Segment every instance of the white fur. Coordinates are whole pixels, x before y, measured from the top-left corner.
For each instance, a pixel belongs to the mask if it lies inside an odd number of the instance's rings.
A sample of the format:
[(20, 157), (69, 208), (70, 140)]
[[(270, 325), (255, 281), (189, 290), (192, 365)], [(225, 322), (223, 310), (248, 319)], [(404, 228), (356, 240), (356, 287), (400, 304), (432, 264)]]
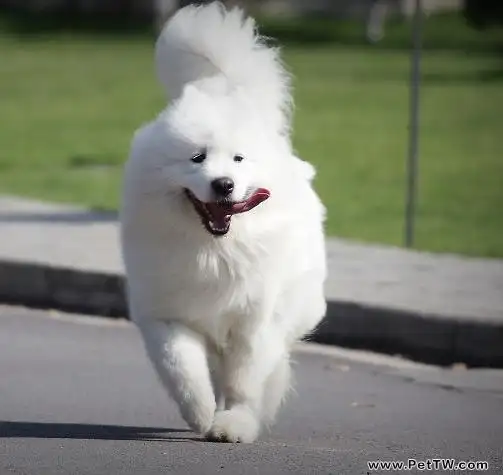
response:
[[(217, 440), (251, 442), (257, 437), (262, 424), (272, 422), (289, 386), (289, 356), (292, 344), (314, 328), (326, 312), (323, 285), (326, 274), (323, 222), (325, 210), (311, 186), (314, 168), (293, 154), (288, 136), (290, 95), (288, 78), (274, 49), (266, 48), (255, 32), (255, 24), (238, 10), (226, 11), (219, 3), (182, 9), (169, 20), (157, 43), (156, 58), (159, 75), (172, 99), (165, 110), (153, 121), (140, 128), (133, 138), (129, 160), (126, 166), (121, 217), (123, 255), (126, 268), (130, 313), (142, 334), (148, 354), (161, 379), (178, 404), (185, 421), (195, 430)], [(221, 176), (231, 176), (235, 183), (232, 199), (240, 202), (252, 188), (263, 187), (270, 190), (271, 197), (249, 212), (233, 216), (229, 233), (218, 238), (208, 233), (182, 189), (188, 188), (203, 202), (211, 199), (210, 181)], [(189, 159), (204, 147), (208, 158), (199, 165)], [(235, 153), (246, 157), (240, 164), (232, 160)]]

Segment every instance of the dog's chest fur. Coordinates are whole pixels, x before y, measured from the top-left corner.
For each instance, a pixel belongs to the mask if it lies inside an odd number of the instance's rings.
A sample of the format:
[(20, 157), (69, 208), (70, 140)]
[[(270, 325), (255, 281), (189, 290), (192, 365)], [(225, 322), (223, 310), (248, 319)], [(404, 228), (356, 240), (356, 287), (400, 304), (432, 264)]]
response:
[(270, 246), (260, 241), (239, 239), (227, 237), (208, 240), (204, 245), (188, 246), (186, 242), (163, 243), (157, 249), (150, 247), (147, 252), (148, 259), (143, 252), (136, 260), (136, 270), (139, 266), (144, 269), (140, 286), (142, 307), (148, 306), (153, 317), (161, 319), (180, 320), (207, 336), (219, 346), (223, 346), (233, 328), (237, 326), (241, 328), (254, 324), (257, 318), (261, 318), (260, 309), (268, 297), (271, 286), (267, 278), (277, 257)]

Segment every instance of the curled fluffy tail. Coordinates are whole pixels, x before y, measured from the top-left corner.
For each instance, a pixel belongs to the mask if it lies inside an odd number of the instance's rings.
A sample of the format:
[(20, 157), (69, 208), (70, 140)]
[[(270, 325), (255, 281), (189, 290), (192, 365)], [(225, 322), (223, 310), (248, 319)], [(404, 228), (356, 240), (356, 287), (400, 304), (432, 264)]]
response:
[(278, 130), (288, 129), (290, 120), (290, 79), (281, 62), (278, 49), (266, 46), (262, 38), (257, 34), (255, 21), (251, 18), (246, 18), (242, 10), (237, 8), (228, 11), (220, 2), (213, 2), (208, 5), (200, 6), (191, 5), (180, 10), (168, 20), (156, 43), (156, 65), (158, 77), (173, 100), (180, 96), (186, 84), (217, 76), (224, 78), (230, 89), (242, 88), (262, 110), (266, 117), (277, 125)]

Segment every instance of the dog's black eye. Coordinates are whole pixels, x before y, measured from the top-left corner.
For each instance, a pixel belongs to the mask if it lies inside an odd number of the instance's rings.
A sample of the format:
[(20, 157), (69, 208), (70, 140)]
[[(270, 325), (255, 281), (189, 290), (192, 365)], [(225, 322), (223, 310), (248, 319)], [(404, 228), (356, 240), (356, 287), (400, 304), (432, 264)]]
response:
[(191, 158), (192, 162), (197, 163), (202, 163), (206, 158), (206, 152), (202, 152), (198, 153)]
[(244, 160), (244, 157), (241, 155), (235, 155), (233, 159), (236, 162), (240, 162)]

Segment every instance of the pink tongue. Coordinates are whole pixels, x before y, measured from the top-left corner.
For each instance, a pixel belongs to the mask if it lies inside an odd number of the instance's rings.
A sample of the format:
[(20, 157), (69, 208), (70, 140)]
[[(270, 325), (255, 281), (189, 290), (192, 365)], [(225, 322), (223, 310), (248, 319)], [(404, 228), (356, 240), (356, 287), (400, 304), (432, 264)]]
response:
[(207, 203), (206, 205), (211, 214), (213, 222), (217, 228), (225, 228), (227, 225), (232, 215), (247, 212), (254, 208), (262, 202), (269, 198), (270, 193), (267, 189), (259, 188), (245, 201), (231, 204), (233, 205), (227, 206), (216, 203)]
[(246, 201), (238, 203), (234, 203), (232, 206), (232, 213), (235, 214), (246, 212), (252, 209), (258, 205), (262, 202), (269, 198), (270, 194), (269, 190), (262, 188), (258, 188)]

